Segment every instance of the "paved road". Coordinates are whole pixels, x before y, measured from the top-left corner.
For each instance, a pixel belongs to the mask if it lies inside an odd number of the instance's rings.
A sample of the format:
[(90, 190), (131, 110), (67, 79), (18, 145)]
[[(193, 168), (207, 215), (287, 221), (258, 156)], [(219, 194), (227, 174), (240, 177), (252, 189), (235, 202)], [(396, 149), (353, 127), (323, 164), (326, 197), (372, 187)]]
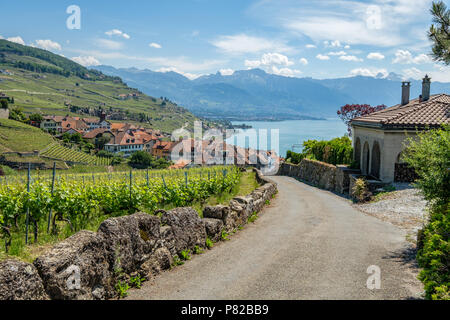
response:
[[(263, 212), (258, 220), (232, 236), (230, 241), (218, 243), (214, 249), (195, 257), (184, 265), (162, 274), (148, 282), (139, 290), (132, 290), (129, 295), (129, 299), (322, 299), (395, 299), (416, 298), (422, 289), (419, 282), (415, 277), (413, 263), (404, 257), (404, 253), (409, 248), (404, 232), (392, 225), (364, 214), (351, 207), (348, 200), (343, 199), (329, 192), (320, 190), (288, 177), (272, 177), (278, 184), (279, 194)], [(368, 277), (367, 268), (372, 265), (380, 266), (381, 272), (381, 288), (377, 290), (368, 290), (366, 284)]]

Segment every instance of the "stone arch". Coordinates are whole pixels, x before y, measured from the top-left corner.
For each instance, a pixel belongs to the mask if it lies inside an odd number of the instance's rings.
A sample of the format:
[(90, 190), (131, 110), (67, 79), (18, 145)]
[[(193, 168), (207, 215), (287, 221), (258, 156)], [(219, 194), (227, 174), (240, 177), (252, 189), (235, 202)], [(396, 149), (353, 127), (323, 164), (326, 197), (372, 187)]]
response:
[(354, 152), (354, 160), (356, 163), (358, 168), (361, 168), (361, 142), (359, 136), (357, 139), (356, 137)]
[(368, 142), (365, 142), (363, 149), (362, 160), (362, 164), (361, 166), (363, 175), (364, 174), (369, 174), (370, 160), (370, 150)]
[(371, 167), (370, 174), (374, 177), (378, 179), (380, 178), (380, 174), (381, 156), (381, 151), (379, 143), (375, 141), (372, 148), (371, 165)]

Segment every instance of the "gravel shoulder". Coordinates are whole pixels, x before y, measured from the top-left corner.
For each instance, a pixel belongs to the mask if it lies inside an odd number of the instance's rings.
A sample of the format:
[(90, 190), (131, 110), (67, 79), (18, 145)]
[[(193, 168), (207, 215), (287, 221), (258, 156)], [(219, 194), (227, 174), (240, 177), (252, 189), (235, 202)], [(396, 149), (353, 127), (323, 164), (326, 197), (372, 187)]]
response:
[(377, 200), (361, 204), (353, 204), (353, 207), (368, 215), (372, 216), (392, 224), (404, 230), (405, 230), (407, 239), (413, 243), (415, 243), (418, 230), (422, 228), (427, 219), (427, 202), (420, 193), (420, 191), (408, 184), (402, 183), (398, 183), (393, 185), (396, 187), (396, 191), (384, 193), (377, 198)]
[[(279, 193), (269, 206), (263, 210), (259, 219), (231, 237), (230, 241), (222, 242), (203, 254), (195, 256), (184, 265), (163, 273), (144, 284), (140, 290), (131, 289), (127, 299), (177, 300), (181, 299), (208, 300), (221, 299), (225, 300), (248, 299), (260, 300), (279, 299), (293, 300), (326, 299), (418, 299), (423, 289), (416, 277), (418, 269), (415, 263), (412, 245), (405, 240), (405, 231), (391, 224), (360, 212), (352, 206), (350, 202), (332, 193), (312, 187), (289, 177), (271, 177), (278, 185)], [(381, 288), (372, 290), (367, 288), (368, 268), (375, 265), (381, 269)]]

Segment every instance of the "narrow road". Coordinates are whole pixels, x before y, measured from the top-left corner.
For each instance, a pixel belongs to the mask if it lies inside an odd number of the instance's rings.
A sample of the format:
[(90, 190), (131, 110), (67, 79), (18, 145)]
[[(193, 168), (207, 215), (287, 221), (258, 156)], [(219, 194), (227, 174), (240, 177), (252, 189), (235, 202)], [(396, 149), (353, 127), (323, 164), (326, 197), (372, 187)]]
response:
[[(128, 299), (192, 299), (196, 300), (219, 299), (348, 299), (407, 299), (418, 298), (422, 288), (416, 277), (414, 263), (408, 256), (409, 245), (402, 230), (390, 224), (364, 214), (351, 207), (348, 201), (333, 194), (310, 186), (288, 177), (272, 177), (278, 184), (279, 193), (269, 206), (263, 210), (258, 220), (232, 236), (230, 241), (218, 243), (212, 250), (194, 257), (184, 265), (163, 273), (143, 285), (140, 290), (131, 290)], [(381, 289), (368, 290), (366, 283), (369, 276), (366, 269), (373, 264), (381, 269)]]

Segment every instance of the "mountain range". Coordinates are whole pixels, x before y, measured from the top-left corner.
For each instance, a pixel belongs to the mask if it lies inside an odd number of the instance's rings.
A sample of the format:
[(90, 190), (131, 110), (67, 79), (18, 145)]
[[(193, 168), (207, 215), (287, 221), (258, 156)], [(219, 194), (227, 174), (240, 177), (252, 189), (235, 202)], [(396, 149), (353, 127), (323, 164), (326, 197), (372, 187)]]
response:
[[(166, 97), (180, 105), (185, 107), (198, 116), (209, 118), (224, 118), (230, 120), (269, 120), (325, 118), (335, 118), (337, 109), (346, 104), (365, 104), (376, 105), (383, 104), (391, 106), (399, 103), (401, 95), (401, 77), (394, 72), (385, 77), (380, 76), (374, 77), (357, 76), (345, 78), (319, 80), (311, 78), (303, 78), (285, 77), (267, 73), (260, 69), (255, 69), (236, 71), (231, 75), (223, 75), (219, 73), (207, 75), (191, 80), (176, 72), (157, 72), (146, 69), (142, 70), (134, 68), (117, 68), (102, 65), (93, 67), (107, 75), (119, 77), (130, 86), (136, 88), (149, 95), (160, 97)], [(433, 82), (431, 92), (436, 93), (450, 93), (450, 83)], [(421, 81), (411, 80), (411, 98), (416, 97), (421, 93)]]

